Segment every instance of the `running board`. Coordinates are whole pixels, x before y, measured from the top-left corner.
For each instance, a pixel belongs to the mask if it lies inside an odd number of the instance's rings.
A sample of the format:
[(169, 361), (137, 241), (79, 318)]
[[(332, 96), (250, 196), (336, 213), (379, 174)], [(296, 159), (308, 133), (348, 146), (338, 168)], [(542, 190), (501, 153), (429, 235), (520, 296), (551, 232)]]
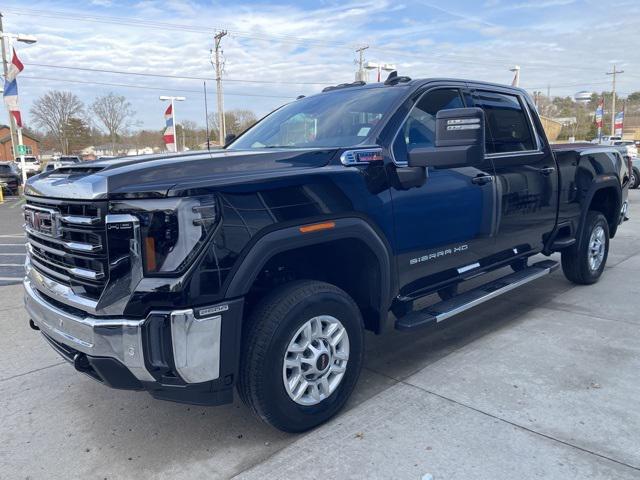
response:
[(411, 330), (424, 327), (438, 323), (503, 294), (553, 272), (559, 267), (559, 263), (551, 260), (544, 260), (522, 270), (508, 275), (460, 294), (450, 299), (429, 306), (422, 310), (409, 313), (396, 321), (395, 328), (399, 330)]

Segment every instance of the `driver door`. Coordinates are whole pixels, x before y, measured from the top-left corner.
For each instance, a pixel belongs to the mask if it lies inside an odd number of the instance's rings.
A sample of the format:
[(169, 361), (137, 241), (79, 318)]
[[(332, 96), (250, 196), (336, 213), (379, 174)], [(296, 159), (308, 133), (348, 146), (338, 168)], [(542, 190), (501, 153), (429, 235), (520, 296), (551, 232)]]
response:
[[(392, 197), (395, 221), (395, 235), (401, 295), (408, 295), (446, 283), (465, 274), (472, 274), (495, 250), (494, 234), (496, 218), (495, 173), (490, 159), (478, 167), (442, 168), (427, 167), (426, 176), (419, 185), (406, 186), (400, 181), (393, 182)], [(395, 137), (392, 147), (394, 162), (392, 166), (398, 179), (407, 178), (406, 171), (423, 167), (407, 167), (407, 152), (414, 148), (435, 147), (435, 132), (436, 114), (440, 110), (466, 107), (460, 88), (436, 88), (426, 92), (416, 102)]]

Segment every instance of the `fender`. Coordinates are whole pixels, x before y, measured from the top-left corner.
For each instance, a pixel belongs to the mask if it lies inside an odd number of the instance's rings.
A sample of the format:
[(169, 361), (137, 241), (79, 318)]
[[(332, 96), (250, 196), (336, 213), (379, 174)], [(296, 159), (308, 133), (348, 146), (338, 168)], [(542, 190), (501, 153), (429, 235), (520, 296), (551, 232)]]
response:
[[(619, 212), (621, 208), (622, 190), (619, 179), (615, 175), (609, 174), (596, 176), (593, 181), (589, 189), (584, 196), (581, 205), (581, 210), (580, 217), (576, 234), (578, 249), (582, 247), (582, 236), (586, 218), (591, 203), (596, 193), (605, 188), (613, 187), (616, 196), (615, 201), (615, 211)], [(617, 229), (618, 222), (616, 221), (610, 233), (612, 239)]]
[(360, 240), (370, 247), (379, 262), (381, 284), (379, 295), (380, 301), (379, 308), (380, 316), (377, 329), (378, 333), (384, 328), (394, 289), (394, 282), (392, 274), (392, 265), (390, 249), (381, 235), (364, 219), (355, 217), (333, 219), (323, 219), (322, 221), (332, 220), (335, 224), (334, 228), (317, 232), (301, 233), (300, 228), (303, 224), (272, 231), (259, 238), (249, 249), (242, 259), (238, 260), (239, 267), (231, 274), (231, 278), (223, 294), (225, 298), (234, 298), (243, 296), (247, 294), (259, 273), (269, 260), (276, 254), (302, 247), (329, 242), (335, 240), (352, 238)]

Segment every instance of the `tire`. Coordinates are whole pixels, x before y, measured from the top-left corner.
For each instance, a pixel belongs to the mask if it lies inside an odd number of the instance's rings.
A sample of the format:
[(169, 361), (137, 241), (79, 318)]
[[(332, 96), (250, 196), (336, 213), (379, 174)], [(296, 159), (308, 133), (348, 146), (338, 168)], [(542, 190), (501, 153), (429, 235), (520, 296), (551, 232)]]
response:
[(637, 189), (640, 185), (640, 171), (638, 168), (634, 167), (632, 169), (632, 175), (630, 181), (630, 188), (633, 189)]
[[(582, 233), (575, 245), (561, 251), (562, 268), (566, 278), (576, 284), (588, 285), (597, 282), (605, 268), (609, 247), (609, 227), (606, 219), (602, 213), (595, 211), (589, 211), (587, 215)], [(590, 262), (596, 255), (600, 260), (593, 263)], [(601, 237), (600, 241), (596, 242), (597, 236)]]
[[(328, 420), (342, 408), (351, 394), (359, 376), (363, 361), (363, 322), (359, 309), (350, 296), (336, 286), (317, 281), (295, 281), (277, 289), (258, 303), (244, 329), (238, 390), (240, 397), (258, 418), (278, 429), (288, 432), (304, 432)], [(327, 319), (337, 320), (346, 334), (346, 343), (343, 333), (339, 345), (343, 359), (345, 344), (348, 360), (341, 360), (338, 355), (338, 348), (328, 344), (330, 337), (307, 341), (304, 326), (321, 324), (321, 328), (312, 328), (315, 332), (337, 325), (321, 323)], [(302, 379), (296, 384), (300, 387), (292, 391), (284, 384), (288, 376)], [(328, 379), (325, 386), (301, 388), (306, 384), (312, 385), (322, 383), (313, 379), (317, 375), (321, 378)], [(305, 368), (285, 368), (285, 357)], [(305, 347), (304, 352), (292, 354), (290, 350)], [(319, 351), (328, 352), (326, 358), (321, 355), (314, 356)], [(305, 391), (296, 401), (293, 395)], [(337, 371), (344, 369), (341, 377)], [(299, 360), (307, 357), (315, 360)]]

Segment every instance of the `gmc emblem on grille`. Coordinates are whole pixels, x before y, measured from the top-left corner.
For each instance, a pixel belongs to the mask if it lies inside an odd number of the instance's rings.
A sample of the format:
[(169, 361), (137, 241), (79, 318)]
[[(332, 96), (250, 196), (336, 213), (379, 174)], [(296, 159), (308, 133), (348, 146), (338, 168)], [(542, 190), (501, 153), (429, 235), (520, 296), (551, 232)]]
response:
[(58, 235), (57, 219), (56, 212), (51, 210), (36, 210), (27, 208), (25, 211), (25, 221), (27, 226), (34, 231), (51, 237), (57, 237)]

